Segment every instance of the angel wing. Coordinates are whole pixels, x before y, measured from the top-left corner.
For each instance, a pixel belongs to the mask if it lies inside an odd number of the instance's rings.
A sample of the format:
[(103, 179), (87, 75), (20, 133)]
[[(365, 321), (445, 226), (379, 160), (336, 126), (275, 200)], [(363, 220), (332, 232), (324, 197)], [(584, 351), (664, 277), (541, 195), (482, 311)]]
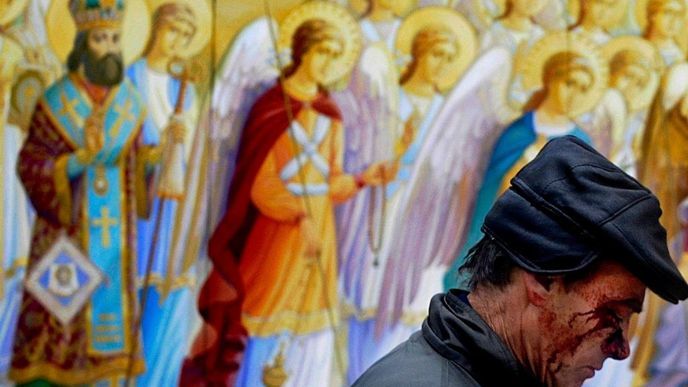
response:
[(591, 137), (594, 145), (600, 152), (608, 157), (611, 156), (616, 144), (620, 142), (626, 129), (628, 114), (628, 110), (624, 98), (618, 90), (614, 89), (608, 89), (594, 110), (582, 117), (579, 124)]
[(265, 17), (256, 20), (242, 30), (226, 54), (218, 71), (208, 106), (202, 110), (189, 158), (185, 182), (187, 189), (183, 203), (177, 214), (177, 222), (182, 225), (179, 234), (186, 236), (186, 240), (177, 240), (171, 258), (181, 266), (181, 272), (185, 272), (194, 262), (199, 250), (217, 224), (224, 211), (228, 189), (233, 172), (235, 159), (242, 128), (251, 106), (260, 94), (266, 90), (278, 76), (270, 35), (271, 24), (275, 26), (275, 21)]
[[(359, 173), (375, 161), (388, 160), (393, 157), (393, 143), (399, 135), (397, 112), (399, 91), (398, 76), (394, 62), (384, 43), (375, 43), (365, 49), (353, 73), (349, 84), (345, 90), (332, 94), (342, 113), (345, 139), (344, 168), (348, 173)], [(371, 190), (365, 190), (354, 198), (337, 209), (338, 244), (341, 268), (341, 276), (345, 294), (349, 295), (361, 287), (356, 284), (365, 282), (366, 275), (361, 272), (371, 268), (374, 257), (369, 245), (367, 231), (368, 209)], [(357, 305), (361, 302), (352, 301)]]
[(333, 97), (341, 111), (345, 130), (345, 143), (344, 168), (349, 172), (361, 170), (374, 161), (378, 161), (391, 157), (391, 149), (394, 136), (398, 135), (397, 122), (397, 110), (399, 90), (398, 75), (394, 62), (384, 43), (380, 42), (367, 47), (363, 52), (357, 65), (352, 74), (349, 84), (345, 90), (334, 93)]
[(503, 100), (506, 94), (512, 66), (511, 54), (505, 48), (495, 48), (482, 55), (472, 66), (449, 96), (430, 130), (429, 136), (423, 146), (401, 204), (399, 218), (391, 220), (396, 226), (390, 240), (392, 247), (387, 259), (379, 308), (378, 330), (399, 320), (404, 307), (411, 304), (423, 286), (441, 290), (443, 277), (436, 278), (437, 284), (420, 284), (425, 269), (433, 267), (447, 267), (455, 257), (457, 249), (463, 242), (471, 219), (472, 207), (488, 158), (489, 151), (508, 121), (514, 118), (513, 113), (494, 108), (497, 96)]
[(223, 213), (226, 202), (227, 189), (233, 173), (235, 159), (242, 128), (251, 107), (257, 98), (271, 86), (279, 74), (275, 58), (276, 54), (270, 37), (271, 31), (278, 31), (276, 21), (263, 16), (245, 27), (240, 33), (225, 56), (217, 75), (206, 119), (202, 121), (204, 129), (208, 134), (211, 159), (209, 169), (209, 183), (212, 188), (210, 195), (210, 226), (214, 227)]
[(670, 67), (667, 72), (664, 78), (661, 92), (662, 98), (662, 103), (665, 110), (669, 110), (675, 106), (680, 100), (688, 94), (688, 63), (680, 63)]

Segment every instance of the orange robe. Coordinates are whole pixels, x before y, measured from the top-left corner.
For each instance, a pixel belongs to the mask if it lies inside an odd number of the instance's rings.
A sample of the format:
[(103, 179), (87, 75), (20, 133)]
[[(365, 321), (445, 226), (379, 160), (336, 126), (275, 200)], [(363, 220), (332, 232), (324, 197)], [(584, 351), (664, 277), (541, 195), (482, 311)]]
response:
[[(302, 159), (298, 173), (285, 174), (285, 168), (308, 148), (292, 137), (292, 131), (286, 131), (280, 136), (266, 157), (251, 187), (251, 200), (260, 212), (248, 237), (240, 262), (240, 271), (245, 290), (242, 321), (251, 335), (265, 337), (285, 332), (301, 335), (321, 330), (332, 326), (328, 313), (333, 312), (336, 320), (337, 300), (337, 273), (335, 224), (333, 206), (350, 198), (358, 191), (354, 178), (342, 173), (343, 139), (341, 121), (323, 116), (306, 105), (295, 118), (307, 138), (320, 137), (316, 142), (316, 156)], [(305, 256), (305, 244), (299, 218), (308, 211), (323, 247), (319, 260)], [(304, 180), (307, 186), (321, 188), (306, 195), (288, 189), (288, 185), (303, 187)], [(323, 173), (323, 164), (327, 166), (327, 173)], [(328, 125), (316, 125), (318, 120)]]

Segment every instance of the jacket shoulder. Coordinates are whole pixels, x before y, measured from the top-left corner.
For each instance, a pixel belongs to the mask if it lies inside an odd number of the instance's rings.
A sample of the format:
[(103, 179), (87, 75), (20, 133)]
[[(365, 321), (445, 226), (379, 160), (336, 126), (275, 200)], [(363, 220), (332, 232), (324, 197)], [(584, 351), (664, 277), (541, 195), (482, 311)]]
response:
[(399, 345), (392, 351), (370, 367), (353, 385), (353, 387), (425, 387), (429, 386), (448, 387), (479, 387), (480, 385), (466, 370), (438, 354), (427, 342), (423, 337), (421, 332), (416, 332), (405, 342)]

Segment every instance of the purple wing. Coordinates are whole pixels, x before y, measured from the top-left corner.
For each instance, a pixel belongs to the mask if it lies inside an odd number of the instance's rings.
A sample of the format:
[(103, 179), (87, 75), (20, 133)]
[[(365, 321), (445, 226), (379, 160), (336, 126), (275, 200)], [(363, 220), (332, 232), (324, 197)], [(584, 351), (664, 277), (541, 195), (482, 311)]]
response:
[(421, 279), (425, 269), (447, 267), (454, 258), (469, 226), (473, 205), (489, 152), (501, 131), (512, 118), (512, 112), (498, 109), (497, 99), (504, 99), (511, 72), (511, 56), (505, 49), (497, 48), (486, 52), (477, 60), (450, 94), (432, 126), (428, 138), (423, 146), (401, 203), (398, 218), (390, 221), (397, 226), (390, 236), (391, 248), (387, 257), (380, 303), (378, 330), (399, 320), (405, 306), (410, 305), (421, 289)]

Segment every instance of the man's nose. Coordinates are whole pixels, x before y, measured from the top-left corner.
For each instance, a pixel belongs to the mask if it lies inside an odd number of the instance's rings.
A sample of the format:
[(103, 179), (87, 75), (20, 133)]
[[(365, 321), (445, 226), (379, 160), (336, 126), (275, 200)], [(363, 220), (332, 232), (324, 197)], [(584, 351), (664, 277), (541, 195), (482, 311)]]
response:
[(603, 345), (603, 352), (608, 356), (616, 360), (622, 360), (627, 358), (630, 354), (630, 347), (627, 335), (626, 330), (619, 329), (615, 333), (611, 335), (608, 339)]

